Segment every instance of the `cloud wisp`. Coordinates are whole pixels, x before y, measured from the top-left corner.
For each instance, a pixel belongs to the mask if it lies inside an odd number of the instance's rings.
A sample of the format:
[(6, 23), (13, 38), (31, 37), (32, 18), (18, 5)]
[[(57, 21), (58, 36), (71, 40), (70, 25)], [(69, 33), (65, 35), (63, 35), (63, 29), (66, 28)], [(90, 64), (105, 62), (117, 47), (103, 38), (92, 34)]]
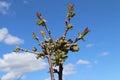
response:
[(0, 1), (0, 14), (7, 14), (9, 10), (9, 8), (11, 4), (5, 1)]
[(77, 73), (76, 72), (74, 65), (72, 63), (68, 63), (70, 64), (65, 65), (63, 71), (63, 75), (69, 75)]
[(86, 47), (89, 48), (95, 46), (95, 44), (91, 43), (89, 44), (87, 44)]
[(100, 62), (97, 60), (96, 60), (92, 63), (97, 64)]
[(109, 53), (107, 52), (104, 52), (100, 53), (101, 58), (102, 57), (105, 57), (109, 55)]
[(39, 60), (36, 59), (34, 54), (29, 53), (25, 53), (17, 54), (13, 52), (11, 53), (5, 54), (1, 60), (0, 58), (0, 71), (5, 72), (6, 74), (2, 76), (1, 80), (15, 80), (19, 78), (23, 78), (23, 77), (22, 75), (28, 72), (31, 72), (41, 70), (46, 68), (47, 67), (47, 63), (41, 59)]
[(47, 78), (44, 80), (51, 80), (51, 78)]
[(23, 0), (24, 5), (25, 4), (29, 4), (32, 0)]
[(79, 59), (81, 60), (78, 60), (77, 64), (86, 65), (92, 64), (89, 62), (91, 61), (85, 60)]
[(9, 33), (7, 28), (4, 28), (0, 29), (0, 42), (3, 42), (9, 45), (20, 44), (24, 43), (24, 40), (21, 39), (16, 36), (14, 36), (10, 34)]

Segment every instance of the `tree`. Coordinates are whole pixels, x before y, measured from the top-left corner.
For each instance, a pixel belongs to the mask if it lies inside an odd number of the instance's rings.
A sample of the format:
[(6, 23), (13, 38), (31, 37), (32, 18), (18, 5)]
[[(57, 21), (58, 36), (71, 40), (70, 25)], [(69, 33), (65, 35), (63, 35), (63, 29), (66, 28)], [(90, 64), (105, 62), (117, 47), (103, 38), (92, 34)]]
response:
[[(54, 75), (56, 72), (58, 75), (58, 79), (61, 80), (62, 80), (63, 74), (63, 65), (68, 56), (68, 52), (70, 51), (75, 52), (79, 51), (79, 47), (77, 42), (80, 40), (81, 40), (85, 41), (84, 40), (85, 35), (90, 31), (88, 30), (90, 29), (86, 28), (85, 29), (82, 33), (78, 33), (78, 37), (74, 40), (70, 39), (66, 39), (67, 33), (67, 32), (73, 28), (73, 26), (70, 22), (71, 20), (75, 15), (74, 8), (73, 4), (69, 4), (68, 7), (67, 20), (65, 21), (66, 27), (64, 32), (62, 36), (55, 41), (53, 39), (51, 32), (46, 24), (46, 20), (42, 18), (42, 17), (41, 13), (37, 13), (36, 15), (38, 18), (37, 25), (41, 26), (46, 29), (47, 34), (42, 30), (40, 30), (40, 32), (42, 36), (44, 39), (44, 41), (40, 41), (39, 37), (33, 32), (32, 34), (33, 38), (37, 41), (39, 46), (41, 47), (42, 51), (38, 52), (36, 47), (33, 47), (32, 50), (29, 50), (21, 48), (17, 46), (15, 50), (13, 51), (16, 52), (22, 51), (27, 52), (29, 52), (35, 54), (37, 59), (42, 58), (44, 59), (45, 57), (48, 61), (49, 67), (49, 71), (51, 78), (51, 80), (55, 80)], [(55, 69), (55, 67), (58, 67), (58, 69)], [(46, 37), (49, 36), (49, 38)]]

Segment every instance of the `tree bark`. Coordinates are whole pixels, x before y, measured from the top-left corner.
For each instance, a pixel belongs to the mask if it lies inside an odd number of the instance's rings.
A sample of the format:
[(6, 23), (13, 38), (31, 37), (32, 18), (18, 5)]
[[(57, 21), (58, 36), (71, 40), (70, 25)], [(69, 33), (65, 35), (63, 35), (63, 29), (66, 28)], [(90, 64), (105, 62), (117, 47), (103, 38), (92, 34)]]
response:
[(59, 73), (58, 74), (59, 80), (62, 80), (63, 70), (63, 65), (61, 64), (59, 64)]
[(49, 55), (48, 57), (49, 68), (50, 72), (51, 80), (55, 80), (54, 75), (53, 69), (52, 65), (51, 58)]

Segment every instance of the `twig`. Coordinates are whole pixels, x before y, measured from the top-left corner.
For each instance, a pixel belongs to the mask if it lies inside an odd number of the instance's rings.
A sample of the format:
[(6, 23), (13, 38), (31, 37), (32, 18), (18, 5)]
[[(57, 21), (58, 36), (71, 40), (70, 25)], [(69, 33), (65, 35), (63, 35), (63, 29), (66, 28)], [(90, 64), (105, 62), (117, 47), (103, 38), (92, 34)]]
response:
[(51, 32), (45, 23), (45, 28), (48, 33), (50, 38), (51, 38), (51, 39), (53, 43), (53, 38)]
[(66, 23), (66, 27), (65, 31), (63, 35), (64, 38), (66, 38), (66, 35), (69, 29), (68, 27), (67, 29), (67, 27), (70, 22), (70, 19), (69, 16), (65, 22)]

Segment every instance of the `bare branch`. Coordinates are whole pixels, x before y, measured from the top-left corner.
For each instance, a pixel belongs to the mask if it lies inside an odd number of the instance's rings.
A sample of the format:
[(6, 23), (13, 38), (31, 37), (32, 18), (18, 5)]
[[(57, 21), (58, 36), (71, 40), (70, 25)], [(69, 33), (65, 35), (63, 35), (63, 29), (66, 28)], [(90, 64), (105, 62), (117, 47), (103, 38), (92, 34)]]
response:
[(47, 32), (49, 35), (49, 36), (52, 40), (53, 43), (53, 38), (51, 32), (45, 23), (45, 28)]
[(67, 33), (70, 28), (69, 27), (70, 22), (71, 18), (72, 18), (76, 15), (75, 14), (73, 11), (74, 5), (73, 4), (69, 4), (68, 6), (68, 10), (67, 19), (65, 22), (66, 24), (66, 28), (64, 32), (63, 37), (66, 38)]

